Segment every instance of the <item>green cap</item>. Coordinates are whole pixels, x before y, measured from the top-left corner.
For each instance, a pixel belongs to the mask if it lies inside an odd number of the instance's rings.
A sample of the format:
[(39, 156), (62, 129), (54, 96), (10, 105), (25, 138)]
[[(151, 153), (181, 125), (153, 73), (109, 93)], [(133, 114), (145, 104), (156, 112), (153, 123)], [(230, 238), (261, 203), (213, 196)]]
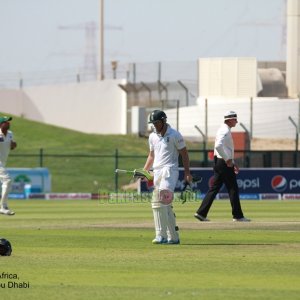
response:
[(12, 117), (3, 116), (1, 117), (0, 118), (0, 124), (4, 122), (11, 121), (12, 119)]

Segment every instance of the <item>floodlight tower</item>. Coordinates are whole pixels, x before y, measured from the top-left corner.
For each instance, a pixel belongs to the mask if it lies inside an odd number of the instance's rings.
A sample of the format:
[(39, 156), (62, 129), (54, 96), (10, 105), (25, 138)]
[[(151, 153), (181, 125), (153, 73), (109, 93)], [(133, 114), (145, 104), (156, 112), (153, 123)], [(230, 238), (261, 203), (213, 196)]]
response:
[(95, 22), (88, 22), (83, 24), (67, 25), (62, 25), (58, 27), (61, 30), (84, 30), (85, 32), (85, 48), (84, 65), (83, 67), (86, 72), (91, 73), (96, 76), (97, 72), (97, 63), (96, 42), (96, 32), (98, 29), (97, 23)]

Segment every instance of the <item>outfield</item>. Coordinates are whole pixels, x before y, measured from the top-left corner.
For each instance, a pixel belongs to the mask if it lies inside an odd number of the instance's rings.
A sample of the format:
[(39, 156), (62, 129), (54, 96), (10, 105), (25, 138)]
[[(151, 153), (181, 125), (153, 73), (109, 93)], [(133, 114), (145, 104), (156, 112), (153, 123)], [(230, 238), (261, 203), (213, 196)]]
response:
[[(154, 236), (151, 211), (148, 203), (141, 204), (103, 204), (97, 201), (54, 201), (36, 200), (32, 201), (10, 200), (11, 207), (16, 211), (16, 215), (12, 217), (0, 215), (1, 236), (10, 240), (13, 246), (12, 257), (0, 257), (0, 275), (1, 299), (57, 299), (155, 299), (159, 298), (186, 299), (299, 299), (300, 291), (300, 201), (241, 201), (246, 215), (254, 220), (250, 223), (232, 223), (230, 216), (230, 206), (228, 201), (216, 201), (209, 216), (213, 222), (201, 223), (192, 217), (199, 203), (174, 204), (181, 236), (181, 245), (152, 245), (151, 241)], [(24, 287), (9, 287), (9, 281)], [(18, 279), (8, 279), (4, 276), (14, 276), (15, 273)]]

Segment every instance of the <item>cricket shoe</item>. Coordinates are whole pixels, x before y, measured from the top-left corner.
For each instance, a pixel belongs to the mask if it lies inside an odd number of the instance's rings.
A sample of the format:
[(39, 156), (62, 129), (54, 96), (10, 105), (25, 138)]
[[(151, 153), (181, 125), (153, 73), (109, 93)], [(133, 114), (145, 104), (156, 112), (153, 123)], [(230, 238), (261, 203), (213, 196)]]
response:
[(168, 242), (166, 238), (160, 237), (156, 237), (156, 238), (152, 240), (152, 244), (167, 244)]
[(209, 219), (203, 216), (198, 214), (199, 213), (195, 213), (194, 216), (194, 217), (200, 221), (205, 222), (211, 221)]
[(1, 207), (0, 212), (0, 214), (9, 215), (15, 215), (15, 212), (14, 212), (9, 209), (7, 208), (9, 207), (4, 208), (6, 207)]
[(250, 222), (251, 220), (247, 218), (243, 217), (241, 218), (233, 218), (233, 222)]
[(169, 240), (168, 239), (167, 244), (172, 245), (176, 245), (180, 244), (180, 240), (179, 239), (177, 240)]

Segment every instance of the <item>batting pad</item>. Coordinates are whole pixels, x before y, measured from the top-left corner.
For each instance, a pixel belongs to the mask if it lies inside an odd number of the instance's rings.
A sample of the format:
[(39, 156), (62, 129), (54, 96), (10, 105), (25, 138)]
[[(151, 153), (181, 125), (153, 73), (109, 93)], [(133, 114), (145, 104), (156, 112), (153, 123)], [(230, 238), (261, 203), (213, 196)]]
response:
[(155, 228), (156, 238), (157, 238), (161, 237), (166, 239), (167, 237), (168, 218), (168, 210), (167, 206), (163, 206), (156, 208), (152, 208), (153, 212)]
[(164, 205), (168, 205), (172, 203), (173, 199), (173, 192), (169, 190), (165, 190), (167, 189), (163, 190), (159, 190), (159, 201)]
[(171, 205), (167, 205), (169, 206), (166, 206), (167, 210), (168, 221), (167, 226), (167, 230), (168, 240), (177, 241), (179, 240), (179, 235), (177, 231), (176, 230), (176, 220), (175, 215), (174, 213)]
[(153, 209), (156, 208), (160, 208), (162, 206), (159, 200), (159, 190), (156, 188), (155, 188), (152, 194), (152, 196), (151, 205)]

